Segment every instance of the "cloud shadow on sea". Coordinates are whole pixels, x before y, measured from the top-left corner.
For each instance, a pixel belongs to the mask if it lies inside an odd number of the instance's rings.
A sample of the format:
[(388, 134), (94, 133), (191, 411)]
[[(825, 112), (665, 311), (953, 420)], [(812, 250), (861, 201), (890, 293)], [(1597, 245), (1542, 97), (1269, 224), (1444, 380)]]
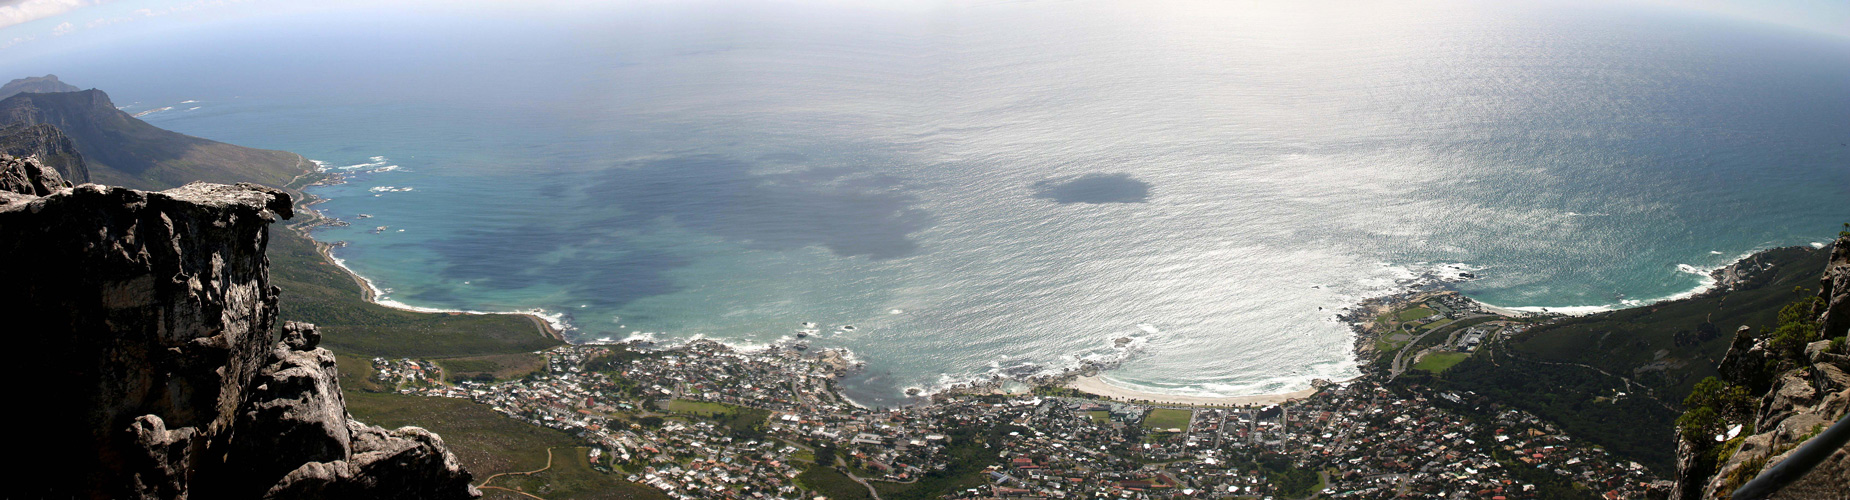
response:
[[(843, 168), (818, 168), (771, 174), (753, 173), (751, 164), (711, 155), (649, 161), (595, 173), (568, 189), (552, 183), (539, 187), (543, 198), (563, 197), (558, 217), (516, 225), (479, 226), (422, 245), (444, 257), (443, 278), (506, 291), (542, 283), (567, 290), (575, 302), (616, 308), (639, 299), (680, 291), (669, 273), (695, 262), (689, 252), (660, 248), (651, 235), (668, 226), (713, 236), (751, 248), (782, 251), (818, 246), (844, 258), (895, 259), (919, 253), (921, 247), (910, 235), (931, 225), (930, 216), (914, 206), (919, 198), (903, 190), (901, 178)], [(456, 292), (432, 290), (422, 299), (454, 299)]]
[(1032, 186), (1035, 192), (1034, 197), (1051, 200), (1060, 204), (1081, 203), (1092, 204), (1115, 203), (1142, 203), (1148, 201), (1151, 189), (1149, 184), (1133, 178), (1129, 174), (1119, 173), (1108, 174), (1093, 173), (1081, 176), (1059, 180), (1048, 180), (1037, 182)]
[[(616, 307), (645, 297), (674, 293), (680, 288), (664, 273), (692, 263), (689, 257), (628, 245), (624, 240), (601, 237), (594, 232), (550, 228), (540, 225), (470, 230), (451, 238), (429, 242), (425, 246), (443, 256), (447, 264), (439, 273), (452, 281), (469, 281), (471, 286), (505, 290), (524, 288), (536, 284), (547, 284), (567, 290), (577, 303)], [(446, 290), (428, 290), (411, 297), (428, 300), (453, 301), (456, 293)], [(595, 246), (599, 251), (559, 251), (568, 248), (580, 249)]]
[(902, 179), (888, 175), (863, 173), (850, 168), (817, 168), (781, 173), (753, 174), (751, 164), (717, 156), (692, 156), (650, 161), (601, 173), (602, 180), (583, 191), (589, 203), (619, 210), (621, 214), (601, 225), (625, 228), (645, 228), (660, 220), (668, 220), (679, 227), (720, 237), (752, 248), (781, 251), (820, 245), (838, 256), (881, 260), (906, 257), (921, 251), (911, 234), (931, 226), (930, 215), (915, 207), (918, 197), (903, 190)]

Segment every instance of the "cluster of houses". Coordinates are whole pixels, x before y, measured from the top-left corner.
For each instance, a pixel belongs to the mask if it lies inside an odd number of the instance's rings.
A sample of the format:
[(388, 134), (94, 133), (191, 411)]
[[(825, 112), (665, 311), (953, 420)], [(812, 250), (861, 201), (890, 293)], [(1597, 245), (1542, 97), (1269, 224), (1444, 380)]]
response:
[(1448, 318), (1458, 319), (1470, 315), (1483, 313), (1482, 306), (1458, 293), (1452, 292), (1450, 293), (1440, 293), (1432, 296), (1425, 304), (1438, 314)]
[(442, 389), (442, 371), (435, 363), (427, 360), (375, 358), (372, 359), (373, 379), (396, 392), (417, 393), (429, 389)]
[(946, 466), (945, 451), (950, 442), (944, 426), (949, 421), (918, 411), (877, 411), (855, 408), (849, 411), (780, 413), (772, 417), (769, 429), (774, 435), (791, 441), (831, 443), (841, 449), (842, 461), (856, 477), (897, 482), (909, 482), (932, 470), (943, 470)]
[(844, 411), (854, 406), (838, 394), (837, 381), (851, 369), (853, 364), (844, 350), (826, 349), (813, 352), (777, 345), (752, 353), (741, 353), (721, 343), (708, 340), (697, 340), (672, 349), (652, 351), (627, 351), (635, 354), (625, 361), (601, 368), (607, 373), (636, 386), (633, 398), (666, 400), (675, 398), (747, 406), (776, 411)]
[(595, 446), (598, 465), (677, 498), (817, 498), (797, 477), (814, 464), (836, 466), (856, 481), (910, 483), (935, 475), (969, 473), (982, 485), (953, 492), (952, 498), (1279, 498), (1315, 492), (1330, 498), (1434, 497), (1504, 499), (1543, 498), (1537, 483), (1571, 484), (1614, 498), (1636, 498), (1664, 484), (1640, 465), (1620, 461), (1563, 434), (1533, 415), (1508, 409), (1475, 420), (1441, 407), (1439, 400), (1459, 405), (1459, 393), (1432, 394), (1419, 387), (1388, 388), (1369, 378), (1325, 387), (1315, 395), (1279, 406), (1208, 408), (1132, 404), (1079, 397), (984, 394), (941, 394), (929, 404), (890, 410), (863, 409), (845, 401), (834, 386), (852, 363), (839, 353), (776, 348), (743, 354), (716, 342), (699, 342), (651, 351), (617, 347), (569, 346), (551, 350), (545, 371), (502, 383), (441, 385), (432, 363), (407, 360), (375, 360), (375, 370), (409, 393), (471, 398), (512, 417), (575, 434)]
[[(1538, 474), (1611, 498), (1639, 498), (1669, 485), (1637, 463), (1616, 460), (1599, 449), (1578, 443), (1534, 416), (1517, 410), (1502, 410), (1492, 422), (1477, 423), (1436, 406), (1423, 395), (1402, 396), (1373, 382), (1359, 381), (1343, 387), (1331, 386), (1313, 397), (1284, 405), (1259, 408), (1179, 409), (1193, 412), (1187, 428), (1173, 433), (1138, 418), (1156, 409), (1086, 400), (1022, 398), (985, 406), (999, 420), (1024, 429), (1010, 432), (1000, 452), (1007, 462), (991, 468), (989, 485), (961, 492), (960, 498), (1238, 498), (1299, 497), (1313, 491), (1327, 498), (1456, 498), (1515, 499), (1548, 498), (1549, 493), (1537, 485)], [(1315, 478), (1300, 472), (1295, 486), (1286, 470), (1315, 471)]]
[(602, 445), (620, 451), (611, 460), (620, 466), (627, 463), (635, 470), (626, 479), (654, 487), (677, 499), (736, 498), (807, 498), (811, 497), (793, 481), (803, 471), (793, 460), (801, 448), (773, 439), (738, 439), (709, 422), (669, 422), (658, 430), (634, 429), (608, 434)]
[(471, 399), (516, 419), (570, 433), (594, 445), (592, 463), (635, 482), (650, 485), (677, 499), (740, 497), (757, 498), (812, 498), (793, 480), (813, 458), (814, 449), (766, 436), (747, 437), (732, 429), (720, 428), (710, 419), (676, 412), (672, 407), (683, 402), (726, 403), (718, 408), (801, 409), (830, 412), (851, 408), (832, 387), (850, 364), (841, 353), (826, 351), (807, 353), (781, 348), (745, 355), (713, 342), (695, 342), (673, 349), (640, 352), (625, 346), (566, 346), (546, 351), (546, 368), (528, 376), (497, 383), (460, 382), (454, 385), (439, 384), (438, 366), (428, 361), (374, 360), (378, 377), (400, 377), (406, 373), (417, 374), (424, 383), (397, 383), (398, 378), (380, 378), (401, 393)]

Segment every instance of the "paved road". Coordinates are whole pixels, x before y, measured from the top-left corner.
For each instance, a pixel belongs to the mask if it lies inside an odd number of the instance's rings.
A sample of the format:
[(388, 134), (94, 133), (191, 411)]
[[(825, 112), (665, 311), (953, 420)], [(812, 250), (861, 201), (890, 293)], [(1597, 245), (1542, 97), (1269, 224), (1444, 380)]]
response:
[(1407, 354), (1410, 348), (1416, 345), (1425, 337), (1431, 335), (1435, 331), (1428, 331), (1428, 332), (1415, 337), (1408, 342), (1403, 348), (1396, 352), (1396, 355), (1390, 367), (1390, 381), (1396, 378), (1406, 370)]
[(866, 488), (873, 500), (880, 500), (876, 488), (863, 479), (853, 474), (846, 466), (843, 460), (839, 457), (835, 457), (837, 466), (847, 476), (852, 480), (860, 484)]

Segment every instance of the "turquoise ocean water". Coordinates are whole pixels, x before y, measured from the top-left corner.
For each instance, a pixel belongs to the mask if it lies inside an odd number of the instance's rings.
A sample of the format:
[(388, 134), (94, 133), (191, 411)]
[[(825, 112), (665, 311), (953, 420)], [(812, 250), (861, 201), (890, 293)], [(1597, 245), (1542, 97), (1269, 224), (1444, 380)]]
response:
[(847, 384), (857, 401), (892, 404), (906, 387), (930, 388), (979, 376), (1056, 370), (1084, 359), (1121, 362), (1108, 376), (1117, 385), (1172, 393), (1233, 395), (1289, 391), (1358, 373), (1338, 310), (1429, 275), (1481, 275), (1455, 287), (1496, 306), (1596, 310), (1675, 296), (1701, 287), (1704, 272), (1760, 248), (1828, 241), (1850, 210), (1850, 39), (1652, 9), (1435, 3), (1386, 10), (1350, 2), (1266, 7), (1187, 3), (1158, 7), (1076, 2), (866, 7), (734, 4), (624, 7), (590, 12), (400, 11), (303, 13), (153, 40), (106, 43), (39, 61), (76, 85), (103, 88), (130, 112), (173, 106), (143, 118), (168, 129), (244, 145), (295, 151), (351, 174), (347, 184), (314, 189), (326, 213), (354, 224), (318, 232), (317, 239), (349, 243), (335, 253), (398, 302), (418, 307), (497, 311), (541, 309), (564, 316), (579, 340), (706, 337), (755, 346), (791, 336), (804, 321), (821, 323), (814, 347), (850, 347), (870, 368)]

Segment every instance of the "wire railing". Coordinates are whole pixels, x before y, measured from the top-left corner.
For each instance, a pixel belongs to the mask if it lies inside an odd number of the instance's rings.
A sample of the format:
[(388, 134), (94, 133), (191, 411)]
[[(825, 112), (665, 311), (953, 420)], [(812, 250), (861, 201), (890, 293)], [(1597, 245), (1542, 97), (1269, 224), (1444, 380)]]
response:
[[(1766, 499), (1804, 477), (1817, 466), (1850, 442), (1850, 415), (1846, 415), (1829, 428), (1800, 446), (1784, 460), (1767, 469), (1746, 484), (1733, 492), (1731, 499), (1736, 500), (1759, 500)], [(1850, 491), (1837, 491), (1836, 494), (1850, 496)]]

